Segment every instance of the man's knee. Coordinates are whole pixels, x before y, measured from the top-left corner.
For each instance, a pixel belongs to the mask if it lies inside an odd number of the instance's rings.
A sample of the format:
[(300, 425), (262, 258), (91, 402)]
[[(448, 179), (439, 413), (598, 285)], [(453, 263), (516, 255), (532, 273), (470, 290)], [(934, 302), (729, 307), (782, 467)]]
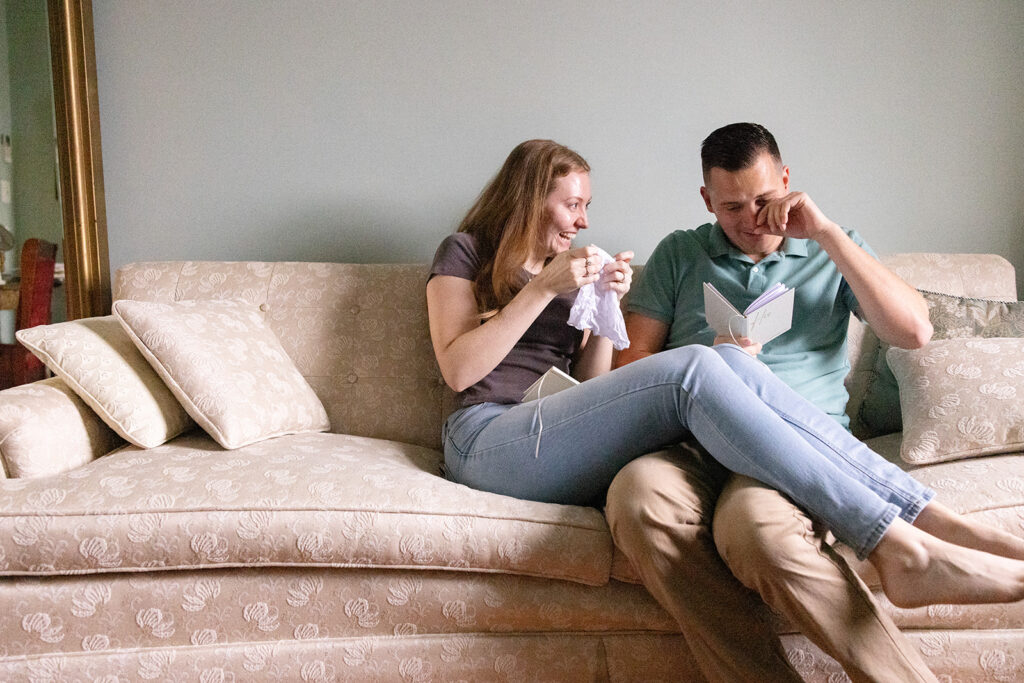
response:
[(708, 463), (705, 457), (693, 446), (685, 444), (637, 458), (627, 465), (616, 475), (608, 491), (605, 511), (613, 536), (617, 541), (625, 535), (645, 534), (678, 526), (693, 525), (709, 527), (715, 501), (724, 478), (717, 463)]
[(760, 590), (764, 581), (806, 574), (809, 567), (822, 561), (821, 548), (822, 540), (807, 515), (781, 493), (750, 478), (734, 475), (726, 484), (716, 506), (713, 529), (715, 543), (720, 555), (740, 581), (752, 589)]

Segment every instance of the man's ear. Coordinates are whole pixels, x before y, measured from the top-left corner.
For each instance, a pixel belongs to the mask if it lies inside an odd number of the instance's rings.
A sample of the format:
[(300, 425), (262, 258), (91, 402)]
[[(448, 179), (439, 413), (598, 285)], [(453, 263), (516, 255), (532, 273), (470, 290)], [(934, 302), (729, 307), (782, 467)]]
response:
[(789, 167), (783, 164), (782, 173), (782, 180), (784, 189), (788, 194), (789, 182)]
[(711, 204), (709, 191), (707, 190), (706, 186), (701, 186), (700, 190), (700, 194), (704, 201), (707, 209), (709, 212), (714, 213), (713, 209)]

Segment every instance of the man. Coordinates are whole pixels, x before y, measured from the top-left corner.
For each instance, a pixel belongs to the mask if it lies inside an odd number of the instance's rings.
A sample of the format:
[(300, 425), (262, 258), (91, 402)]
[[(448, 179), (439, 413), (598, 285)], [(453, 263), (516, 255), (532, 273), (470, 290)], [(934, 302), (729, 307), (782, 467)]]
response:
[[(812, 521), (786, 497), (756, 481), (725, 471), (693, 443), (642, 457), (621, 470), (609, 490), (606, 512), (617, 545), (627, 554), (651, 593), (677, 619), (706, 678), (713, 681), (799, 681), (775, 633), (770, 606), (840, 663), (855, 681), (936, 681), (924, 663)], [(802, 395), (845, 425), (846, 336), (850, 312), (869, 323), (880, 338), (902, 348), (917, 348), (928, 342), (932, 331), (925, 302), (916, 291), (879, 263), (859, 236), (829, 220), (806, 194), (789, 190), (789, 173), (771, 133), (758, 124), (738, 123), (715, 130), (702, 144), (703, 185), (701, 195), (718, 222), (668, 235), (655, 250), (629, 300), (627, 327), (632, 346), (618, 357), (618, 366), (681, 345), (721, 343), (704, 319), (702, 282), (709, 281), (740, 310), (779, 281), (796, 290), (792, 329), (761, 347), (745, 339), (735, 340)]]

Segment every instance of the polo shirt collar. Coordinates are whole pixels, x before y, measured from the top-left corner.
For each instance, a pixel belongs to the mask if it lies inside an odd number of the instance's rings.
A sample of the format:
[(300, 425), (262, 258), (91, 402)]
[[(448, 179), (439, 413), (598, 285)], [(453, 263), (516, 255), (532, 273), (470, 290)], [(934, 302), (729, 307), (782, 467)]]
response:
[[(729, 241), (719, 223), (715, 221), (709, 234), (708, 255), (712, 258), (728, 255), (737, 258), (748, 258)], [(776, 253), (780, 252), (785, 256), (804, 257), (808, 255), (806, 240), (785, 237), (780, 248)]]
[(785, 237), (780, 250), (785, 256), (808, 257), (807, 240), (805, 239), (796, 239)]

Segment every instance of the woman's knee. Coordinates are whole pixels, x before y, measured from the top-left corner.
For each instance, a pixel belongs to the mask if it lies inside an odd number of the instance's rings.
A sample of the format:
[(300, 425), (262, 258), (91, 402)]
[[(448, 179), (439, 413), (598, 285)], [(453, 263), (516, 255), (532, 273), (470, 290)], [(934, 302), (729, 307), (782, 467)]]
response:
[(665, 361), (669, 362), (676, 373), (676, 379), (685, 385), (692, 384), (696, 379), (703, 382), (713, 381), (723, 373), (732, 373), (731, 369), (722, 357), (711, 347), (700, 345), (689, 345), (667, 351), (656, 355), (665, 355)]
[(713, 346), (712, 350), (715, 354), (729, 362), (748, 362), (754, 358), (746, 350), (735, 344), (726, 343)]
[(720, 357), (713, 347), (697, 344), (693, 344), (679, 347), (662, 352), (663, 357), (672, 359), (675, 364), (685, 365), (691, 363), (716, 363), (720, 362)]

